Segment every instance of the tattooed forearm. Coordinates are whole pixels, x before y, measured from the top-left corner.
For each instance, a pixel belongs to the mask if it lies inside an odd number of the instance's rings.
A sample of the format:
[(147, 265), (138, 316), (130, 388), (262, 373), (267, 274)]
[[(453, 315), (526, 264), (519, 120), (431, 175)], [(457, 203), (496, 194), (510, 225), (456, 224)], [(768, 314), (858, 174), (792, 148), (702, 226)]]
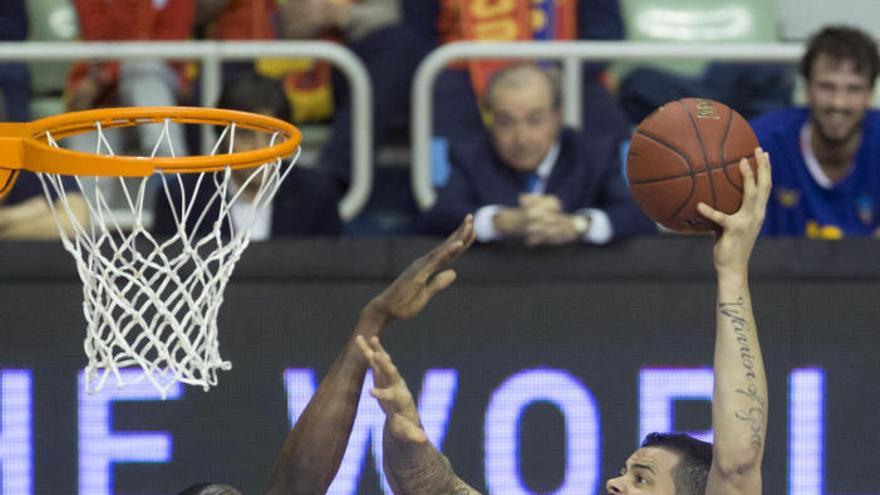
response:
[(766, 400), (760, 393), (756, 368), (757, 359), (754, 354), (753, 347), (756, 343), (750, 341), (751, 330), (748, 320), (745, 316), (747, 311), (745, 298), (741, 296), (734, 302), (719, 302), (719, 314), (728, 321), (735, 335), (736, 342), (739, 347), (739, 358), (747, 384), (746, 388), (737, 388), (735, 392), (747, 398), (749, 405), (735, 412), (735, 418), (748, 423), (751, 432), (751, 445), (755, 448), (760, 448), (763, 443), (763, 430), (766, 419), (766, 414), (765, 410)]
[(751, 445), (755, 448), (761, 448), (763, 441), (763, 435), (764, 409), (760, 406), (754, 406), (742, 411), (736, 411), (735, 415), (737, 419), (747, 422), (751, 431)]
[(723, 317), (727, 318), (733, 328), (739, 348), (740, 357), (746, 376), (750, 380), (755, 380), (756, 376), (754, 369), (754, 359), (748, 337), (749, 329), (748, 321), (743, 316), (744, 304), (744, 300), (741, 296), (736, 302), (730, 303), (720, 302), (719, 309)]
[(446, 495), (480, 495), (456, 476), (448, 459), (428, 442), (416, 443), (398, 439), (388, 432), (387, 427), (384, 438), (385, 466), (387, 470), (387, 476), (393, 479), (399, 490), (396, 495), (417, 494), (427, 494), (432, 493)]

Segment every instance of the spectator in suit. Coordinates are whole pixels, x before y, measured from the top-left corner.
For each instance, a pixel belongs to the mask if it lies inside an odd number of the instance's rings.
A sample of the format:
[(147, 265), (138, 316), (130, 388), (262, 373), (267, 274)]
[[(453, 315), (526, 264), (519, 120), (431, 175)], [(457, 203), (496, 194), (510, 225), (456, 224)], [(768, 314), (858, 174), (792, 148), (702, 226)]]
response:
[[(338, 199), (332, 179), (323, 171), (295, 166), (280, 186), (271, 204), (259, 210), (253, 227), (251, 240), (264, 240), (274, 237), (308, 235), (338, 235), (341, 231), (341, 222), (337, 208)], [(217, 106), (226, 109), (246, 111), (284, 119), (290, 115), (289, 103), (278, 81), (251, 73), (242, 74), (226, 83), (223, 88)], [(171, 205), (178, 205), (181, 201), (181, 190), (172, 185), (167, 192), (164, 187), (160, 188), (156, 202), (153, 232), (157, 235), (174, 235), (177, 231)], [(259, 185), (260, 177), (256, 176), (248, 182), (252, 169), (233, 170), (232, 183), (233, 188), (246, 187), (231, 211), (233, 220), (247, 216)], [(235, 151), (240, 152), (269, 146), (270, 134), (238, 129), (234, 141)], [(204, 189), (212, 183), (204, 180), (197, 196), (193, 199), (192, 194), (197, 178), (197, 174), (183, 174), (183, 181), (187, 199), (196, 203), (194, 211), (204, 210), (214, 191)], [(209, 225), (204, 221), (201, 228), (207, 229)], [(198, 215), (189, 218), (196, 222)]]
[(439, 190), (437, 202), (423, 218), (426, 233), (439, 234), (451, 232), (465, 214), (474, 213), (477, 239), (483, 242), (512, 238), (524, 240), (528, 245), (556, 245), (582, 242), (602, 245), (615, 238), (655, 232), (654, 224), (643, 215), (631, 197), (620, 170), (619, 141), (614, 135), (586, 134), (561, 126), (559, 87), (552, 75), (532, 64), (507, 66), (495, 74), (488, 84), (486, 104), (491, 120), (490, 131), (454, 144), (450, 152), (451, 174), (448, 184)]

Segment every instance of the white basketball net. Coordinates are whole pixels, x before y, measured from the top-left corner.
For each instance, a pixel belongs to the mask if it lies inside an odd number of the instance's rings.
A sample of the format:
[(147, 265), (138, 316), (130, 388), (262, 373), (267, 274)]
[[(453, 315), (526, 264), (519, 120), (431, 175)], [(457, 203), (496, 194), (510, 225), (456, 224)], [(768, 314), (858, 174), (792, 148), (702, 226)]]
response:
[[(252, 226), (261, 208), (269, 206), (280, 184), (292, 169), (300, 150), (290, 159), (281, 157), (252, 169), (244, 182), (233, 186), (231, 169), (193, 174), (196, 187), (184, 188), (181, 174), (157, 172), (150, 186), (158, 182), (171, 207), (177, 232), (167, 238), (157, 238), (146, 229), (142, 222), (147, 195), (156, 193), (148, 184), (149, 177), (125, 181), (121, 178), (94, 178), (94, 192), (85, 178), (72, 177), (88, 205), (90, 220), (85, 226), (75, 217), (60, 174), (37, 173), (59, 228), (64, 248), (73, 255), (84, 287), (84, 313), (88, 324), (84, 346), (88, 361), (85, 371), (86, 389), (92, 393), (101, 390), (110, 375), (115, 376), (118, 386), (127, 385), (119, 368), (139, 366), (144, 372), (136, 380), (148, 379), (164, 396), (177, 381), (207, 389), (217, 384), (217, 371), (231, 369), (231, 364), (219, 355), (217, 319), (225, 288), (236, 264), (249, 242)], [(126, 211), (134, 219), (129, 229), (118, 221), (119, 211), (111, 207), (106, 193), (110, 183), (121, 185)], [(236, 132), (236, 124), (229, 124), (218, 138), (211, 154), (231, 152)], [(149, 156), (154, 158), (163, 146), (175, 157), (169, 130), (170, 122), (166, 120), (160, 137)], [(96, 123), (97, 155), (115, 154), (100, 124)], [(244, 204), (246, 222), (236, 224), (232, 217), (232, 207), (239, 203)], [(208, 206), (201, 209), (194, 208), (194, 198), (208, 196)], [(249, 188), (256, 191), (249, 205), (241, 195)], [(72, 233), (65, 231), (61, 218), (66, 218)], [(52, 136), (47, 135), (50, 146), (59, 147)], [(276, 133), (271, 143), (284, 138)], [(178, 188), (182, 191), (177, 197), (171, 193)], [(208, 218), (213, 209), (219, 212)]]

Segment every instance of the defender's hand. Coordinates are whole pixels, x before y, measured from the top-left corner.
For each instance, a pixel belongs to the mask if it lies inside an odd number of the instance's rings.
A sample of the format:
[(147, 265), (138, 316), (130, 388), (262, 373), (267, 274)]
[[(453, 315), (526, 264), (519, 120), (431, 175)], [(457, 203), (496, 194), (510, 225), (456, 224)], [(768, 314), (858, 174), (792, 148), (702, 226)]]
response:
[(468, 215), (458, 229), (443, 242), (428, 253), (415, 261), (380, 294), (367, 304), (363, 311), (365, 316), (386, 320), (410, 318), (421, 311), (433, 295), (447, 287), (456, 279), (455, 270), (444, 268), (464, 253), (474, 243), (473, 216)]
[(738, 274), (745, 274), (751, 252), (762, 225), (771, 188), (771, 168), (769, 155), (759, 147), (754, 150), (757, 164), (757, 178), (753, 172), (747, 159), (742, 159), (739, 164), (744, 186), (742, 206), (735, 214), (728, 215), (714, 209), (703, 203), (698, 204), (698, 211), (705, 217), (719, 225), (723, 230), (716, 240), (714, 251), (716, 270), (721, 271), (732, 271)]
[(371, 391), (371, 395), (376, 398), (386, 415), (390, 432), (397, 438), (413, 442), (422, 443), (428, 440), (424, 431), (420, 426), (420, 421), (414, 400), (405, 382), (377, 337), (373, 337), (367, 340), (362, 336), (356, 336), (356, 343), (372, 369), (375, 387)]

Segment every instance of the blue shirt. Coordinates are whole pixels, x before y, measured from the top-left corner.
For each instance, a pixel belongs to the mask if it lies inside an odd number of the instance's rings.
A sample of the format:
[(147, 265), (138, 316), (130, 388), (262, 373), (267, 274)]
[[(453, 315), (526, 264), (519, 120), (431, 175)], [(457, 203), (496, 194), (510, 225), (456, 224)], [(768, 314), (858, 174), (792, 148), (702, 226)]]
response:
[(863, 122), (863, 137), (850, 173), (840, 181), (828, 188), (818, 184), (808, 169), (801, 147), (800, 133), (809, 118), (809, 109), (795, 108), (776, 111), (763, 115), (751, 122), (760, 144), (771, 155), (773, 186), (762, 234), (774, 236), (790, 236), (832, 239), (854, 236), (870, 236), (880, 225), (880, 144), (880, 111), (869, 110)]

